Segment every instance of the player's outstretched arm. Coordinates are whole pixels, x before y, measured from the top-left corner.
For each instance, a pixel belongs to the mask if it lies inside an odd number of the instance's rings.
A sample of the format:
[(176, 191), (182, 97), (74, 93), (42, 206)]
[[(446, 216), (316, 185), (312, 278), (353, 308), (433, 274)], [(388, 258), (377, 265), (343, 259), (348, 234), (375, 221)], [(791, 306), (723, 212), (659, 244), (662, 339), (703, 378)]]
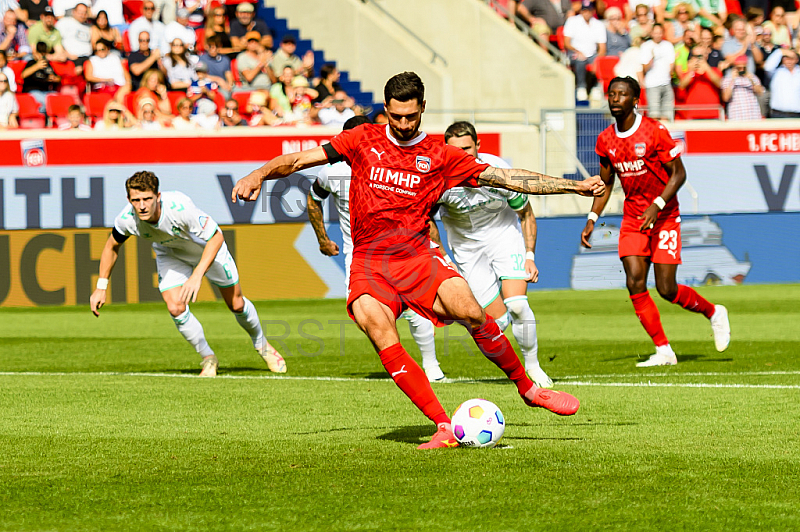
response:
[(478, 176), (478, 182), (483, 186), (491, 186), (528, 194), (541, 195), (575, 193), (584, 196), (598, 196), (603, 194), (606, 187), (598, 175), (582, 181), (570, 180), (537, 173), (522, 169), (508, 169), (489, 167)]
[(310, 222), (315, 232), (319, 245), (320, 252), (327, 256), (337, 256), (339, 253), (339, 248), (337, 244), (329, 239), (324, 223), (322, 204), (315, 199), (310, 192), (307, 196), (307, 214)]
[(119, 250), (122, 244), (118, 242), (113, 235), (110, 235), (105, 245), (102, 253), (100, 262), (98, 286), (90, 297), (90, 309), (95, 316), (99, 318), (99, 310), (106, 303), (107, 288), (99, 288), (102, 286), (107, 286), (108, 281), (119, 254)]
[(538, 276), (539, 272), (532, 255), (535, 251), (537, 238), (537, 225), (534, 213), (529, 201), (525, 205), (521, 210), (516, 211), (520, 221), (526, 252), (525, 269), (528, 276), (527, 281), (535, 283), (538, 282)]
[(262, 183), (266, 180), (271, 180), (289, 176), (293, 173), (329, 162), (322, 146), (296, 153), (278, 156), (237, 182), (232, 191), (232, 200), (235, 204), (238, 198), (247, 201), (256, 201), (260, 192)]
[(671, 161), (664, 163), (664, 167), (668, 175), (670, 176), (664, 189), (660, 196), (663, 202), (660, 206), (658, 200), (649, 206), (639, 218), (643, 222), (638, 230), (643, 231), (653, 226), (661, 209), (675, 196), (680, 188), (686, 182), (686, 173), (685, 168), (680, 157), (677, 157)]
[(581, 235), (581, 244), (587, 248), (591, 248), (589, 241), (594, 228), (596, 219), (601, 215), (610, 197), (614, 184), (615, 175), (613, 167), (609, 159), (601, 156), (600, 163), (601, 170), (600, 173), (600, 178), (606, 186), (603, 194), (599, 196), (594, 196), (593, 204), (585, 227)]

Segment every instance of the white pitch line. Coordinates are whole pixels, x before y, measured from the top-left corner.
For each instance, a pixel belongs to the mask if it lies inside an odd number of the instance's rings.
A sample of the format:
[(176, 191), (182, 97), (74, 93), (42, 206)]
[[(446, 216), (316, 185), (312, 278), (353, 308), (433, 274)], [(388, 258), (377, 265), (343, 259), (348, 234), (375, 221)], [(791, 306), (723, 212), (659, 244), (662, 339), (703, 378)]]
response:
[(800, 371), (791, 370), (789, 371), (766, 371), (744, 372), (687, 372), (635, 373), (599, 374), (575, 375), (557, 377), (557, 381), (591, 378), (619, 378), (634, 377), (638, 378), (696, 376), (702, 377), (711, 376), (765, 376), (788, 375), (800, 375)]
[(563, 384), (582, 386), (613, 387), (665, 387), (688, 388), (731, 388), (776, 389), (800, 389), (800, 385), (784, 385), (762, 384), (734, 384), (712, 383), (653, 383), (649, 382), (629, 383), (599, 382), (583, 381), (576, 381)]

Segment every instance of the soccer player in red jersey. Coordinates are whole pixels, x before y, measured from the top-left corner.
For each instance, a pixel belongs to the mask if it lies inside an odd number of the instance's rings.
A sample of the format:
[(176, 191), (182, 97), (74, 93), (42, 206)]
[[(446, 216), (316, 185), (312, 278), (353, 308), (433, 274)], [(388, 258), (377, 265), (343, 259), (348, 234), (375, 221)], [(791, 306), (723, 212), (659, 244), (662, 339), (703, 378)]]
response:
[(596, 153), (600, 156), (601, 178), (606, 184), (605, 193), (595, 198), (581, 237), (581, 244), (590, 249), (589, 237), (610, 196), (615, 174), (619, 176), (625, 195), (623, 218), (619, 239), (619, 254), (625, 270), (627, 287), (637, 315), (656, 346), (656, 353), (636, 366), (645, 367), (677, 364), (677, 359), (663, 330), (658, 310), (647, 290), (647, 279), (650, 263), (654, 264), (656, 287), (661, 297), (690, 311), (700, 313), (710, 320), (717, 351), (724, 351), (730, 343), (730, 329), (727, 310), (723, 305), (713, 305), (688, 286), (676, 284), (676, 268), (681, 262), (680, 213), (676, 194), (686, 179), (686, 172), (680, 157), (680, 150), (663, 124), (635, 112), (641, 88), (633, 78), (613, 78), (609, 86), (608, 97), (610, 111), (616, 122), (601, 133), (596, 143)]
[(573, 415), (579, 407), (579, 401), (571, 395), (539, 388), (530, 380), (511, 345), (492, 318), (486, 315), (474, 297), (466, 281), (429, 244), (428, 216), (443, 191), (456, 186), (491, 186), (532, 194), (574, 193), (589, 196), (603, 194), (605, 186), (597, 175), (584, 181), (571, 181), (522, 170), (493, 168), (457, 148), (432, 139), (419, 129), (425, 107), (423, 82), (415, 73), (405, 72), (390, 78), (384, 89), (384, 102), (389, 121), (387, 125), (365, 124), (338, 134), (326, 145), (297, 153), (277, 157), (239, 181), (233, 189), (232, 199), (256, 200), (264, 180), (280, 178), (309, 167), (346, 160), (352, 168), (350, 191), (351, 229), (354, 247), (347, 304), (348, 313), (373, 344), (385, 368), (397, 385), (425, 415), (437, 425), (437, 431), (430, 442), (420, 445), (421, 449), (457, 446), (449, 418), (432, 389), (424, 372), (401, 345), (395, 322), (404, 308), (410, 308), (439, 326), (451, 321), (458, 321), (466, 326), (482, 353), (504, 371), (515, 384), (521, 397), (529, 406), (545, 408), (559, 415)]

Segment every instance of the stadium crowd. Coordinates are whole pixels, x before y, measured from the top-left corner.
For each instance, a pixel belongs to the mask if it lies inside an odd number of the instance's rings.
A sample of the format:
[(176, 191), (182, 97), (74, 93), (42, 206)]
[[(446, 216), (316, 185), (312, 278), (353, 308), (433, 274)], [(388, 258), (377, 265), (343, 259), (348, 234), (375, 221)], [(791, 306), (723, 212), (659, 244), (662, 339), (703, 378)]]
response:
[[(643, 89), (640, 102), (652, 117), (663, 119), (718, 119), (722, 108), (728, 120), (800, 117), (800, 68), (797, 63), (800, 46), (798, 3), (793, 0), (507, 0), (494, 0), (503, 8), (497, 10), (513, 24), (524, 23), (545, 47), (548, 42), (566, 52), (576, 78), (576, 100), (601, 102), (613, 76), (631, 76), (638, 80)], [(516, 13), (516, 20), (507, 16)]]
[(256, 127), (329, 125), (338, 128), (350, 117), (366, 112), (339, 86), (339, 72), (332, 63), (319, 66), (316, 77), (313, 51), (298, 56), (295, 37), (286, 33), (278, 43), (264, 20), (257, 18), (254, 3), (224, 3), (214, 0), (49, 0), (0, 0), (0, 118), (0, 128), (117, 129), (214, 129), (224, 127)]

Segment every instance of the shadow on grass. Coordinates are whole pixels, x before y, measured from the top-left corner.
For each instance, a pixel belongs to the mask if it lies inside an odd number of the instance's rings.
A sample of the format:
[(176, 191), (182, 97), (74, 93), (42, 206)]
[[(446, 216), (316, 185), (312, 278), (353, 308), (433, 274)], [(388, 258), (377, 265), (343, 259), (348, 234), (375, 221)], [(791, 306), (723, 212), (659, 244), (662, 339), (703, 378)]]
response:
[(384, 372), (375, 372), (367, 373), (355, 372), (346, 373), (347, 376), (360, 378), (365, 379), (370, 379), (383, 380), (389, 378), (388, 373)]
[(417, 445), (429, 441), (435, 430), (429, 425), (417, 425), (415, 426), (410, 426), (397, 428), (385, 434), (378, 436), (377, 439), (406, 443)]

